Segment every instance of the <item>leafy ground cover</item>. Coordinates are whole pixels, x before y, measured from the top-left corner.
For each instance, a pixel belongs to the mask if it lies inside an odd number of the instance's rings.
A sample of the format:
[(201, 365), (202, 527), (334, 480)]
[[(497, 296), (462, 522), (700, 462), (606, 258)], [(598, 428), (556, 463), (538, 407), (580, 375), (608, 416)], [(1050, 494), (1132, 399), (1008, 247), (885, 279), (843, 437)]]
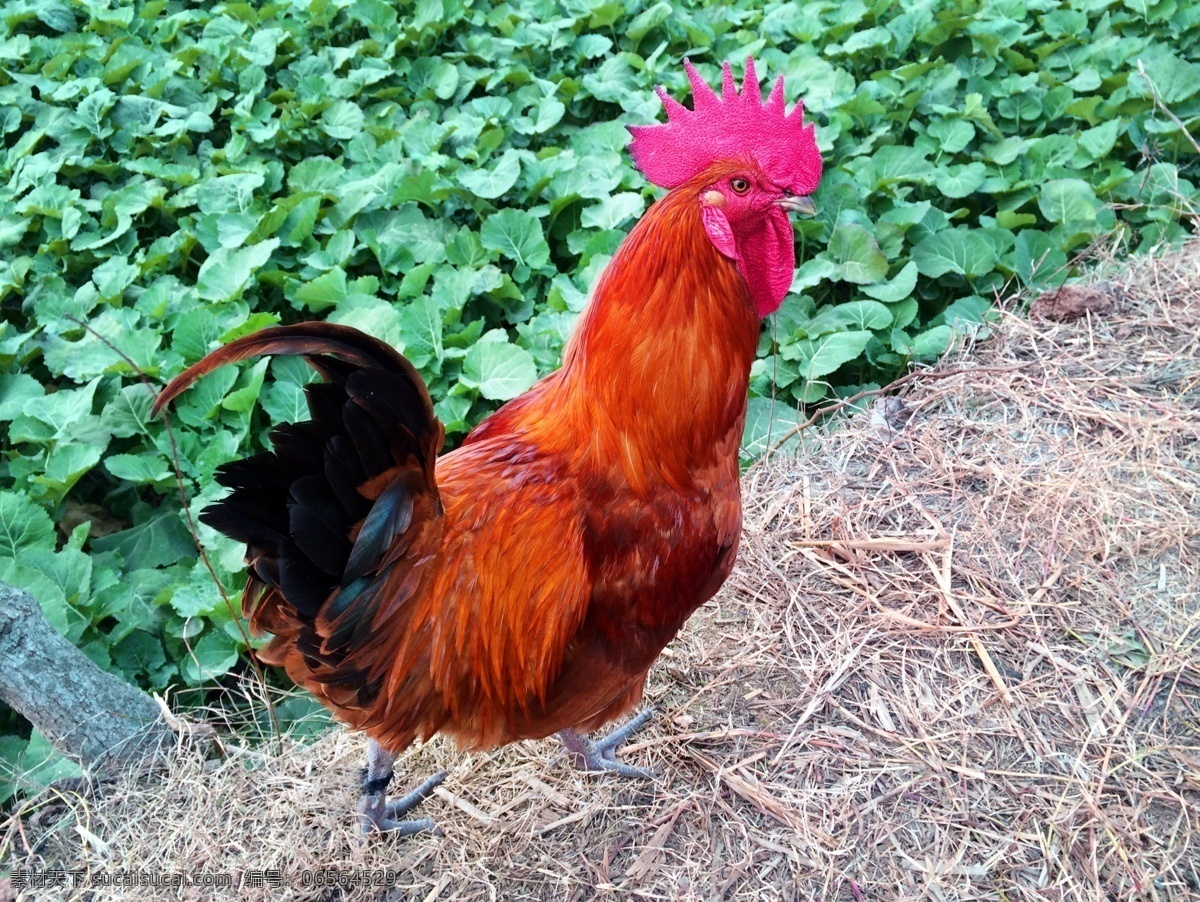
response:
[[(402, 348), (427, 380), (452, 440), (554, 366), (594, 276), (655, 195), (624, 155), (625, 125), (658, 118), (657, 82), (683, 98), (685, 53), (715, 82), (717, 62), (754, 55), (766, 75), (786, 74), (790, 101), (802, 95), (830, 164), (815, 218), (796, 227), (802, 261), (791, 297), (764, 332), (754, 376), (748, 454), (795, 422), (795, 409), (890, 377), (947, 349), (954, 326), (983, 322), (995, 291), (1064, 278), (1074, 258), (1098, 241), (1134, 250), (1181, 238), (1196, 197), (1194, 147), (1178, 124), (1200, 116), (1200, 7), (1174, 2), (971, 2), (706, 4), (585, 0), (488, 4), (424, 0), (400, 11), (382, 0), (193, 6), (176, 2), (70, 4), (61, 0), (12, 0), (0, 12), (0, 417), (6, 428), (0, 463), (0, 578), (32, 590), (55, 625), (99, 663), (148, 688), (207, 685), (236, 668), (245, 639), (194, 549), (174, 484), (174, 441), (187, 493), (199, 505), (212, 496), (214, 467), (262, 443), (269, 423), (301, 414), (306, 369), (295, 361), (269, 361), (212, 375), (177, 405), (174, 439), (147, 415), (156, 382), (174, 374), (219, 343), (276, 322), (319, 317), (362, 327)], [(239, 589), (240, 549), (201, 527), (217, 573), (231, 593)], [(45, 746), (13, 722), (0, 753), (26, 767), (41, 759)]]

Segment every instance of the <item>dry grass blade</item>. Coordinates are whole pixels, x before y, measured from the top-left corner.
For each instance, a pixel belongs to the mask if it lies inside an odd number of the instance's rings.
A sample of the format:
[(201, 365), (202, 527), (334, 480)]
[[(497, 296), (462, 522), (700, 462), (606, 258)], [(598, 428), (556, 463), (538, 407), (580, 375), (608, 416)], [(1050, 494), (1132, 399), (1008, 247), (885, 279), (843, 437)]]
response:
[[(776, 458), (746, 475), (746, 531), (740, 563), (728, 586), (691, 621), (651, 674), (648, 693), (663, 713), (626, 754), (660, 776), (651, 786), (571, 772), (552, 741), (464, 757), (438, 741), (401, 759), (397, 790), (442, 767), (452, 776), (421, 812), (437, 819), (447, 835), (359, 844), (350, 815), (363, 741), (339, 731), (277, 755), (231, 739), (218, 762), (182, 754), (168, 775), (104, 785), (93, 797), (61, 792), (56, 816), (10, 820), (3, 836), (8, 867), (73, 868), (91, 876), (86, 899), (215, 898), (212, 890), (103, 886), (120, 869), (161, 875), (218, 870), (240, 882), (224, 899), (831, 899), (1180, 900), (1200, 897), (1200, 258), (1194, 249), (1108, 274), (1116, 305), (1110, 315), (1058, 325), (1005, 316), (988, 342), (903, 386), (913, 415), (899, 431), (882, 436), (866, 415), (824, 426), (821, 452), (804, 459)], [(305, 873), (334, 871), (361, 881), (336, 892), (303, 884)], [(284, 887), (254, 886), (254, 873), (279, 868)], [(368, 868), (395, 874), (390, 889), (365, 884)]]

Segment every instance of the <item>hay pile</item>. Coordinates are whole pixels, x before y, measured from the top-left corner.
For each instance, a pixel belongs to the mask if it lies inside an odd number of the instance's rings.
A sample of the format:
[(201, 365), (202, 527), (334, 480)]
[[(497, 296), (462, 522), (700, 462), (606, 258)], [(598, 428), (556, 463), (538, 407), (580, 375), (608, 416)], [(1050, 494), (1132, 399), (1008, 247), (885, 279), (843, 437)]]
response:
[[(653, 671), (647, 692), (661, 713), (624, 754), (661, 775), (653, 786), (571, 772), (553, 741), (463, 757), (440, 740), (401, 759), (397, 788), (442, 767), (452, 775), (421, 813), (435, 817), (447, 835), (359, 844), (351, 816), (362, 741), (338, 731), (279, 756), (228, 742), (220, 761), (183, 753), (168, 775), (104, 785), (90, 797), (65, 793), (60, 817), (10, 822), (4, 835), (7, 866), (78, 868), (93, 874), (94, 899), (572, 899), (607, 896), (685, 899), (1185, 899), (1200, 892), (1200, 255), (1195, 248), (1167, 259), (1137, 261), (1102, 288), (1116, 299), (1112, 312), (1062, 325), (1005, 315), (989, 340), (903, 387), (902, 401), (834, 424), (811, 457), (777, 458), (748, 473), (746, 529), (738, 570), (715, 601), (697, 614)], [(166, 875), (205, 871), (231, 875), (240, 889), (121, 889), (97, 884), (120, 870)], [(303, 886), (331, 876), (362, 881), (375, 869), (394, 870), (393, 886), (324, 890)], [(264, 869), (280, 869), (283, 888), (250, 886)], [(69, 893), (27, 890), (28, 899)]]

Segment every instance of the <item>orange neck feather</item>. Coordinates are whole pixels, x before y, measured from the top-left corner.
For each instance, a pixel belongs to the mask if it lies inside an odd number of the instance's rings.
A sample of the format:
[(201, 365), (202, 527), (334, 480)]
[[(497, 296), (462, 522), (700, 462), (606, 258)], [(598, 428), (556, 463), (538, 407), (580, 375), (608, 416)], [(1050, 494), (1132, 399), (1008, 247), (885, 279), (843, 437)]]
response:
[(575, 450), (598, 464), (622, 465), (633, 488), (656, 476), (685, 490), (699, 472), (734, 461), (744, 421), (749, 374), (758, 341), (759, 320), (736, 265), (718, 252), (705, 233), (700, 214), (699, 194), (712, 175), (708, 173), (674, 190), (653, 205), (619, 249), (599, 281), (568, 347), (555, 398), (561, 416), (552, 416), (561, 441), (575, 441)]

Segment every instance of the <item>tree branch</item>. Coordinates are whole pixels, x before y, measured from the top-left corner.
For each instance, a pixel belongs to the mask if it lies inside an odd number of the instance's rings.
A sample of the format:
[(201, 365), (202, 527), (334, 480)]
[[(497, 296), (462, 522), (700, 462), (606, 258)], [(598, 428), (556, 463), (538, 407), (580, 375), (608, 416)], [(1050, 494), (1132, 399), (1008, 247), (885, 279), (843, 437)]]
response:
[(49, 624), (36, 601), (27, 593), (0, 581), (0, 698), (27, 718), (57, 750), (81, 761), (87, 767), (102, 769), (141, 761), (174, 744), (175, 738), (153, 698), (96, 665)]

